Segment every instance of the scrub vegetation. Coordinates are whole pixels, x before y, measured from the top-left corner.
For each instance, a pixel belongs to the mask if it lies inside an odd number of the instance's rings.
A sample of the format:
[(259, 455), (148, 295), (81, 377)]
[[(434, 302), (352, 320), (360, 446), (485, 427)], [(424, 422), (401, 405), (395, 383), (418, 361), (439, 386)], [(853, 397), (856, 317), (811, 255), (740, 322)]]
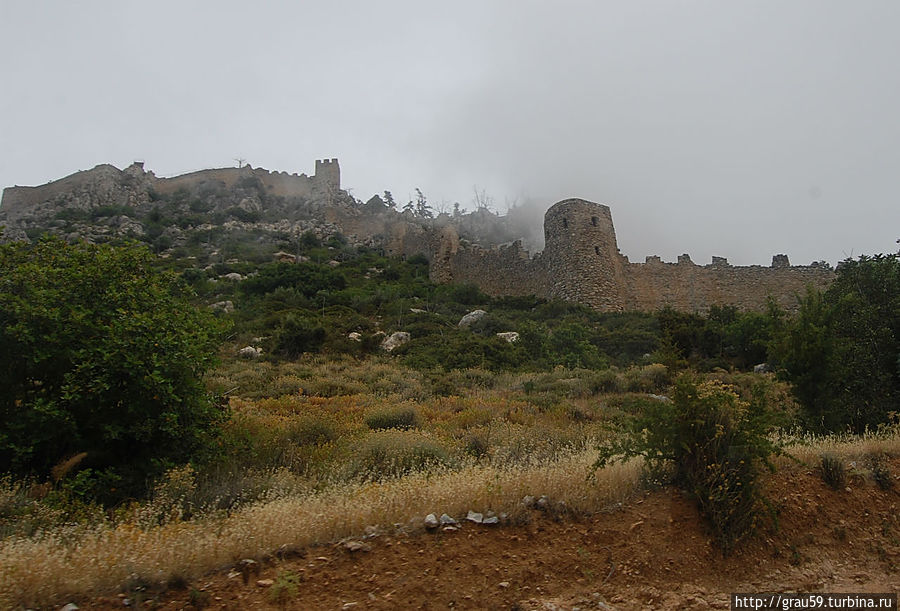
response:
[[(831, 289), (801, 296), (799, 312), (744, 313), (723, 306), (706, 313), (600, 313), (581, 306), (529, 297), (491, 298), (470, 286), (434, 285), (423, 256), (399, 260), (334, 237), (324, 244), (310, 234), (290, 245), (301, 263), (159, 258), (142, 245), (96, 246), (44, 240), (32, 245), (0, 245), (0, 375), (8, 391), (0, 400), (0, 605), (38, 607), (86, 594), (115, 591), (136, 579), (149, 584), (176, 583), (245, 558), (257, 558), (286, 546), (302, 547), (418, 520), (435, 509), (460, 517), (469, 510), (492, 511), (512, 524), (527, 518), (522, 498), (546, 496), (558, 517), (596, 513), (649, 487), (676, 486), (694, 500), (717, 546), (728, 554), (776, 517), (764, 488), (766, 470), (804, 464), (840, 489), (840, 471), (849, 461), (886, 491), (894, 485), (889, 460), (900, 452), (896, 410), (900, 321), (900, 263), (895, 256), (864, 257), (842, 265)], [(379, 347), (394, 331), (408, 332), (411, 340), (388, 353)], [(296, 580), (286, 574), (271, 596), (290, 599)], [(487, 313), (467, 329), (458, 320), (477, 308)], [(258, 349), (250, 359), (237, 355), (245, 345)], [(764, 361), (774, 373), (753, 372)], [(513, 343), (496, 334), (518, 332)], [(207, 305), (231, 301), (233, 309)]]

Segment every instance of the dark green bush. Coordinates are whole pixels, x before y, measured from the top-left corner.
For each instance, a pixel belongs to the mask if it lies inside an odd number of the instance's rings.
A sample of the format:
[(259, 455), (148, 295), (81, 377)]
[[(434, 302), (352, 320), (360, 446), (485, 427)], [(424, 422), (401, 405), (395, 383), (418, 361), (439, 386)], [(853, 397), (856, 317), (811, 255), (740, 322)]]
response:
[(320, 348), (326, 337), (325, 329), (309, 319), (293, 315), (287, 315), (283, 319), (275, 334), (275, 352), (291, 359), (295, 359), (305, 352), (315, 352)]
[(94, 481), (105, 484), (104, 499), (135, 492), (147, 478), (173, 462), (189, 458), (205, 441), (223, 412), (206, 395), (199, 378), (211, 365), (222, 327), (210, 311), (193, 308), (187, 288), (174, 274), (157, 271), (152, 255), (145, 248), (100, 246), (83, 243), (69, 244), (57, 239), (45, 239), (34, 245), (16, 243), (0, 246), (0, 386), (5, 390), (0, 396), (0, 465), (18, 475), (46, 476), (53, 465), (79, 452), (88, 453), (80, 468), (93, 470)]

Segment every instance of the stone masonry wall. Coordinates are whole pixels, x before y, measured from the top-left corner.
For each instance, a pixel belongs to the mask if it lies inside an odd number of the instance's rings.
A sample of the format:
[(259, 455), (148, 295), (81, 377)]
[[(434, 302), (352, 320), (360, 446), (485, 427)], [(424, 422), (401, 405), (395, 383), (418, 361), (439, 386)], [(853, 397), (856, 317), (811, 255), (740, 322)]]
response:
[(649, 311), (667, 306), (683, 311), (706, 312), (711, 305), (733, 305), (742, 310), (765, 310), (770, 295), (783, 308), (792, 310), (797, 308), (796, 296), (803, 294), (808, 283), (822, 289), (834, 278), (834, 271), (824, 266), (767, 267), (759, 266), (732, 266), (720, 263), (702, 266), (695, 265), (683, 255), (679, 263), (664, 263), (652, 258), (645, 264), (634, 263), (625, 265), (627, 300), (630, 309)]

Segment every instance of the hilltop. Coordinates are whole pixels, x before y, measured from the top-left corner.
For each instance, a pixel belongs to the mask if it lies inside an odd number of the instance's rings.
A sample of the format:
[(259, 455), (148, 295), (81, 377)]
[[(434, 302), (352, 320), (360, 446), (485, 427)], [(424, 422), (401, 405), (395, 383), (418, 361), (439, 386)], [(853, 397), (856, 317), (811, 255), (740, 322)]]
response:
[(338, 159), (317, 160), (314, 175), (292, 174), (251, 167), (209, 169), (170, 178), (160, 178), (138, 161), (122, 170), (106, 163), (40, 186), (5, 188), (0, 206), (0, 222), (5, 240), (33, 240), (45, 233), (60, 235), (69, 240), (81, 238), (97, 243), (126, 239), (142, 240), (163, 256), (208, 258), (221, 261), (223, 257), (267, 261), (281, 249), (290, 250), (304, 233), (323, 241), (337, 235), (352, 246), (381, 247), (390, 254), (413, 254), (415, 238), (450, 225), (461, 238), (489, 246), (517, 239), (529, 233), (524, 220), (511, 215), (501, 216), (481, 206), (474, 211), (434, 214), (423, 194), (414, 208), (411, 201), (402, 211), (387, 192), (362, 202), (341, 188)]

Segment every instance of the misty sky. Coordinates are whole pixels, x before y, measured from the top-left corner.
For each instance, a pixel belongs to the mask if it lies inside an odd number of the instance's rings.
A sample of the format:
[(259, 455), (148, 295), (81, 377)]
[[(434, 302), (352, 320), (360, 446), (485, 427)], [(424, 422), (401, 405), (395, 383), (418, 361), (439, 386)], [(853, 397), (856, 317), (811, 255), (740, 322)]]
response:
[(900, 3), (895, 0), (541, 2), (517, 0), (498, 1), (172, 2), (34, 2), (1, 0), (0, 11), (0, 186), (39, 184), (107, 161), (121, 168), (140, 158), (161, 177), (204, 168), (236, 165), (235, 157), (269, 169), (312, 173), (315, 158), (340, 157), (344, 187), (363, 200), (388, 188), (403, 203), (419, 186), (434, 205), (472, 207), (474, 189), (485, 192), (502, 212), (510, 202), (544, 209), (562, 197), (581, 197), (611, 206), (621, 251), (634, 262), (656, 253), (669, 262), (685, 251), (703, 265), (715, 254), (738, 264), (769, 264), (773, 253), (787, 253), (794, 264), (896, 250), (900, 231)]

